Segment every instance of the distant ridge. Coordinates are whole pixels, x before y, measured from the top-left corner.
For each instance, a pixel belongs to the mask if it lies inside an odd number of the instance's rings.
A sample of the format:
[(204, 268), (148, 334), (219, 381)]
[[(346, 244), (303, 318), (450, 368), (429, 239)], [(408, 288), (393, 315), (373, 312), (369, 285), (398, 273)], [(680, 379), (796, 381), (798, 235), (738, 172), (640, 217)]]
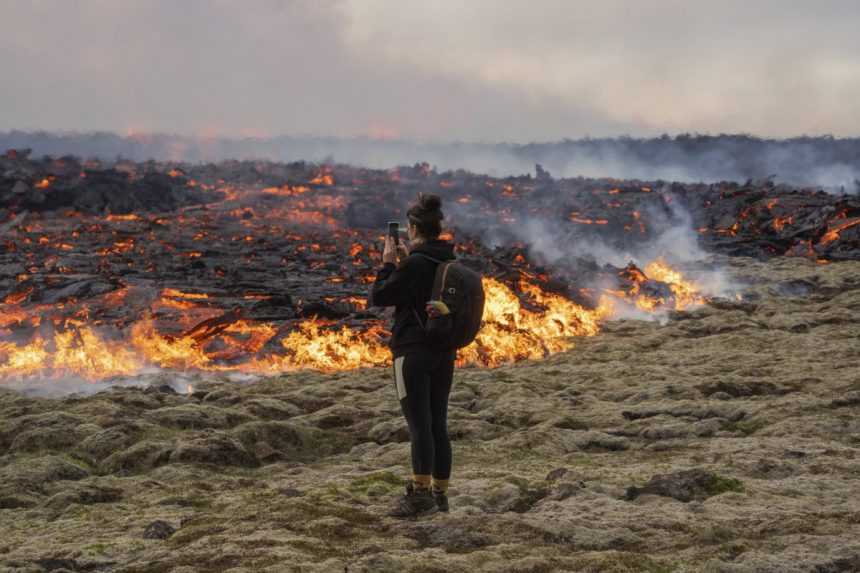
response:
[(740, 181), (769, 178), (796, 186), (820, 187), (839, 192), (856, 193), (860, 177), (860, 138), (836, 138), (831, 136), (801, 137), (778, 140), (739, 134), (702, 135), (686, 134), (648, 138), (627, 137), (566, 139), (561, 141), (523, 144), (501, 143), (433, 143), (402, 140), (300, 136), (262, 138), (199, 137), (164, 134), (139, 134), (124, 136), (107, 132), (77, 133), (15, 131), (0, 132), (0, 149), (31, 148), (36, 155), (60, 156), (67, 154), (105, 159), (125, 158), (140, 161), (151, 159), (196, 163), (232, 159), (254, 159), (284, 161), (338, 162), (380, 168), (427, 162), (441, 170), (463, 169), (499, 176), (532, 173), (537, 162), (556, 177), (612, 177), (628, 179), (694, 181)]

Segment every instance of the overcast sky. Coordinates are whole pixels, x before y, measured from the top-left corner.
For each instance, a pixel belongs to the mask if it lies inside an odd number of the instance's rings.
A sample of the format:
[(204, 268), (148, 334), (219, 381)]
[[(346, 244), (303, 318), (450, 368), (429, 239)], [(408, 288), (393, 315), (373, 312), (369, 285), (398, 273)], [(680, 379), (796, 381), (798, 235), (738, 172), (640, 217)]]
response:
[(744, 132), (771, 137), (809, 134), (860, 135), (860, 2), (853, 0), (626, 0), (0, 0), (0, 129), (99, 130), (217, 135), (364, 135), (432, 140), (503, 141), (523, 142), (571, 137), (631, 134)]

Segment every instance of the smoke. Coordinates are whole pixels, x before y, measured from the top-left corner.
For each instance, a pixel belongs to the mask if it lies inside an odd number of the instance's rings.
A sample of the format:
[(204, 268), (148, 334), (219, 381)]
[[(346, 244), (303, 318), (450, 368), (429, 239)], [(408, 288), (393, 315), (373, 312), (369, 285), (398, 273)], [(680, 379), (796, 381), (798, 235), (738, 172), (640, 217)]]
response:
[(235, 372), (178, 371), (174, 370), (166, 371), (154, 366), (145, 369), (133, 375), (116, 377), (94, 381), (71, 375), (45, 378), (29, 377), (22, 379), (5, 379), (1, 388), (12, 390), (28, 396), (48, 398), (66, 397), (72, 395), (88, 396), (115, 388), (144, 388), (180, 394), (190, 394), (198, 387), (215, 383), (248, 384), (258, 381), (262, 376), (254, 374)]
[[(701, 295), (708, 297), (735, 296), (739, 288), (725, 270), (711, 264), (712, 257), (699, 244), (692, 216), (677, 196), (673, 195), (667, 185), (654, 191), (663, 199), (660, 203), (649, 204), (641, 214), (643, 224), (651, 231), (649, 240), (634, 242), (623, 234), (615, 236), (598, 225), (586, 227), (594, 233), (584, 234), (575, 226), (555, 220), (523, 213), (512, 214), (516, 219), (515, 224), (504, 224), (490, 219), (475, 206), (454, 203), (446, 207), (452, 223), (468, 228), (486, 245), (492, 247), (504, 247), (513, 243), (525, 244), (531, 262), (538, 265), (559, 269), (572, 278), (576, 285), (600, 293), (618, 289), (614, 281), (577, 282), (578, 269), (611, 266), (617, 269), (623, 268), (632, 263), (644, 271), (651, 262), (662, 261), (683, 272), (685, 280), (693, 281)], [(670, 308), (645, 311), (616, 301), (612, 318), (666, 321)]]
[(11, 131), (0, 133), (0, 150), (10, 148), (32, 148), (37, 155), (76, 155), (110, 160), (120, 157), (142, 162), (151, 159), (193, 163), (237, 159), (284, 161), (336, 162), (382, 169), (427, 162), (441, 171), (461, 169), (501, 177), (531, 173), (539, 163), (555, 177), (608, 177), (649, 181), (710, 182), (772, 179), (776, 182), (799, 187), (817, 187), (838, 193), (857, 193), (860, 186), (860, 138), (838, 139), (827, 137), (772, 140), (740, 135), (701, 136), (683, 135), (643, 139), (625, 138), (586, 139), (520, 145), (500, 143), (440, 143), (362, 138), (285, 137), (269, 138), (207, 138), (153, 134), (124, 137), (108, 133), (56, 133)]
[(0, 3), (0, 129), (102, 129), (233, 135), (288, 134), (376, 135), (439, 140), (520, 141), (623, 134), (652, 135), (668, 131), (749, 132), (781, 137), (804, 133), (852, 135), (860, 128), (857, 25), (860, 3), (849, 0), (786, 3), (782, 0), (703, 2), (607, 0), (599, 3), (573, 0), (510, 1), (501, 10), (496, 0), (413, 2), (406, 8), (396, 0), (257, 0), (253, 2), (140, 0), (6, 1)]

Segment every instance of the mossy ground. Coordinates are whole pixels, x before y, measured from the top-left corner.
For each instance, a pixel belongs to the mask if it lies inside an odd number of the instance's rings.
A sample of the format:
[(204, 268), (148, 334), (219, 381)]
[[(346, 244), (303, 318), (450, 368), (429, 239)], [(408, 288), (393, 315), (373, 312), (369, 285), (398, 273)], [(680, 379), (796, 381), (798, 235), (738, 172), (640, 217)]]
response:
[[(385, 516), (409, 475), (409, 444), (378, 426), (403, 424), (386, 368), (331, 374), (299, 372), (240, 385), (212, 377), (197, 384), (193, 397), (128, 388), (83, 397), (47, 399), (0, 391), (0, 503), (25, 505), (0, 509), (0, 572), (47, 572), (46, 559), (66, 559), (76, 570), (126, 573), (263, 572), (479, 572), (712, 573), (840, 571), (860, 570), (860, 420), (851, 392), (860, 392), (860, 263), (836, 263), (824, 266), (799, 260), (721, 260), (757, 299), (752, 311), (719, 304), (680, 314), (667, 323), (623, 321), (606, 324), (601, 335), (576, 341), (576, 348), (543, 360), (488, 370), (469, 368), (457, 372), (449, 416), (454, 442), (454, 471), (450, 489), (451, 512), (402, 521)], [(121, 454), (139, 444), (152, 444), (128, 463), (111, 466), (80, 444), (53, 446), (53, 432), (19, 450), (13, 447), (16, 427), (39, 423), (40, 413), (72, 413), (82, 420), (52, 419), (82, 437), (109, 427), (128, 434), (128, 441), (109, 454)], [(653, 477), (697, 468), (715, 475), (704, 497), (687, 503), (653, 493), (626, 500), (627, 488), (645, 484)], [(787, 298), (778, 295), (778, 282), (813, 276), (820, 289), (814, 296)], [(144, 528), (155, 520), (165, 520), (177, 530), (169, 539), (143, 539)], [(210, 463), (186, 463), (169, 454), (189, 444), (202, 449)], [(92, 488), (117, 488), (122, 494), (116, 501), (93, 503)], [(198, 408), (227, 422), (216, 428), (197, 427)], [(265, 417), (255, 400), (274, 400), (276, 420)], [(168, 415), (178, 406), (189, 428), (172, 425)]]

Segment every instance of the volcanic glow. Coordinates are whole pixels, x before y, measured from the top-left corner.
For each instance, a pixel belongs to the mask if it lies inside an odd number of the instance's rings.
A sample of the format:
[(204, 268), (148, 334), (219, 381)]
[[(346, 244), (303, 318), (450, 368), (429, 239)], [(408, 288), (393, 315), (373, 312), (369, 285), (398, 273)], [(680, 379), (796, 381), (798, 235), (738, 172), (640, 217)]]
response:
[[(152, 318), (147, 316), (134, 323), (125, 335), (114, 339), (99, 335), (92, 326), (76, 321), (67, 321), (46, 338), (38, 335), (24, 345), (0, 341), (0, 378), (77, 376), (89, 380), (134, 375), (153, 367), (181, 370), (230, 371), (270, 374), (307, 368), (330, 371), (387, 365), (390, 361), (390, 353), (384, 342), (387, 333), (379, 322), (364, 330), (315, 319), (301, 321), (267, 353), (260, 353), (278, 333), (276, 326), (237, 319), (220, 324), (209, 318), (179, 337), (158, 332)], [(522, 278), (516, 288), (534, 310), (525, 307), (513, 289), (493, 278), (484, 278), (486, 298), (483, 328), (475, 342), (459, 352), (458, 364), (490, 367), (526, 359), (536, 359), (573, 347), (572, 337), (597, 335), (602, 321), (612, 318), (616, 304), (634, 304), (642, 309), (652, 310), (669, 303), (632, 292), (628, 294), (617, 292), (604, 294), (596, 308), (587, 309), (559, 295), (545, 292), (537, 285)], [(696, 287), (662, 261), (655, 261), (646, 267), (646, 273), (669, 284), (675, 296), (673, 306), (678, 309), (701, 303)], [(207, 299), (207, 295), (165, 289), (152, 308), (168, 305), (193, 315), (195, 309), (211, 315), (211, 310), (194, 305)], [(5, 323), (33, 321), (39, 323), (40, 317), (30, 316), (14, 304), (3, 304)], [(207, 343), (217, 338), (219, 343), (212, 349)]]
[[(153, 370), (271, 374), (302, 369), (332, 371), (390, 364), (388, 318), (367, 304), (367, 292), (381, 262), (382, 240), (378, 215), (388, 218), (387, 198), (392, 186), (408, 186), (434, 176), (428, 164), (381, 174), (353, 168), (303, 166), (299, 175), (284, 176), (281, 166), (252, 163), (191, 175), (194, 168), (161, 167), (171, 184), (201, 195), (200, 203), (164, 212), (86, 213), (74, 211), (30, 214), (25, 222), (9, 226), (0, 249), (12, 269), (0, 298), (0, 380), (80, 378), (92, 381), (127, 378)], [(597, 335), (603, 322), (633, 309), (649, 314), (701, 304), (701, 290), (662, 260), (599, 271), (613, 286), (587, 289), (588, 277), (555, 275), (554, 270), (537, 267), (525, 247), (497, 254), (471, 236), (456, 240), (460, 256), (483, 272), (486, 301), (483, 328), (475, 342), (458, 353), (460, 366), (491, 367), (524, 359), (537, 359), (571, 348), (576, 337)], [(467, 206), (476, 218), (514, 226), (523, 216), (518, 203), (531, 205), (537, 191), (533, 181), (505, 182), (482, 178), (467, 184), (457, 177), (440, 179), (431, 187), (447, 194), (446, 205)], [(587, 193), (588, 208), (572, 206), (563, 222), (579, 232), (625, 233), (643, 240), (650, 230), (641, 219), (638, 203), (625, 207), (621, 199), (632, 192), (613, 187)], [(34, 182), (48, 180), (53, 195), (82, 183), (76, 178), (47, 179), (39, 174)], [(851, 227), (854, 219), (840, 218), (830, 227), (833, 236)], [(557, 216), (555, 201), (535, 213)], [(144, 181), (131, 165), (131, 181)], [(443, 237), (451, 241), (456, 225)], [(230, 183), (219, 176), (238, 175)], [(86, 180), (99, 178), (97, 169)]]

